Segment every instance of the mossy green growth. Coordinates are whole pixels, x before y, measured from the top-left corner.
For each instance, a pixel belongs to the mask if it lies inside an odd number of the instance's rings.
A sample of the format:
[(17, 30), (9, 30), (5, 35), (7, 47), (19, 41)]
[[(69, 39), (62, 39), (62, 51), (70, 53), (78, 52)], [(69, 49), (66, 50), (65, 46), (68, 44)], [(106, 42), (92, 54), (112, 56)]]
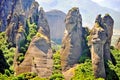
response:
[(20, 64), (24, 59), (24, 54), (22, 53), (18, 53), (20, 54), (17, 59), (17, 60)]
[(18, 32), (25, 32), (24, 28), (22, 27), (24, 26), (19, 26)]
[(98, 28), (102, 28), (101, 27), (98, 22), (97, 23), (96, 21), (94, 26)]
[(35, 36), (37, 32), (37, 25), (34, 23), (31, 24), (29, 18), (27, 21), (28, 29), (27, 41), (28, 39), (29, 43), (34, 35)]
[(58, 50), (57, 52), (53, 54), (53, 59), (54, 63), (53, 68), (53, 73), (50, 77), (50, 80), (64, 80), (64, 77), (62, 73), (62, 70), (60, 56), (60, 52)]
[(110, 16), (109, 13), (106, 13), (105, 16)]
[(107, 74), (107, 80), (118, 80), (116, 79), (120, 80), (120, 50), (115, 49), (111, 49), (111, 52), (116, 61), (116, 64), (114, 65), (109, 61), (105, 63), (107, 63), (107, 67), (105, 68), (107, 68), (107, 72), (108, 76)]
[(12, 80), (29, 80), (35, 78), (37, 75), (36, 74), (31, 72), (26, 72), (28, 73), (23, 73), (17, 76), (12, 78)]
[(60, 52), (58, 51), (54, 54), (53, 55), (54, 65), (53, 70), (54, 68), (54, 73), (61, 73), (61, 63), (60, 56)]
[(75, 69), (75, 74), (72, 78), (71, 80), (105, 80), (102, 78), (95, 79), (92, 68), (92, 63), (90, 59), (86, 59), (84, 63), (79, 64)]
[[(13, 65), (13, 61), (15, 50), (15, 48), (14, 47), (10, 47), (9, 49), (9, 43), (7, 43), (7, 38), (5, 34), (5, 32), (1, 32), (0, 35), (0, 49), (2, 52), (8, 65), (11, 67)], [(3, 66), (2, 64), (1, 67)], [(1, 53), (0, 52), (0, 54), (1, 54)], [(5, 63), (5, 62), (4, 61), (4, 63)], [(4, 65), (4, 67), (5, 67), (5, 66)], [(8, 67), (8, 69), (9, 69), (9, 68)]]

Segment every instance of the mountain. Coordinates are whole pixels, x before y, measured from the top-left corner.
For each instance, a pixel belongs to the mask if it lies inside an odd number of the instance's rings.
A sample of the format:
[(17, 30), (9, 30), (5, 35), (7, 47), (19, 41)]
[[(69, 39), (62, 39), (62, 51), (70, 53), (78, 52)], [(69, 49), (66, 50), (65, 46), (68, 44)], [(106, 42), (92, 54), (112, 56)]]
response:
[[(49, 25), (50, 25), (51, 33), (52, 38), (62, 38), (64, 30), (63, 27), (64, 29), (64, 21), (61, 21), (65, 19), (64, 18), (65, 14), (61, 11), (67, 12), (67, 9), (68, 11), (71, 7), (75, 6), (79, 7), (80, 13), (81, 11), (83, 26), (87, 27), (85, 26), (88, 26), (90, 28), (92, 28), (94, 23), (94, 18), (95, 20), (96, 15), (100, 14), (105, 15), (103, 14), (109, 13), (112, 17), (114, 20), (114, 33), (117, 31), (115, 30), (120, 31), (120, 12), (115, 11), (111, 9), (104, 7), (101, 6), (96, 3), (91, 1), (92, 0), (75, 0), (74, 2), (70, 0), (71, 1), (64, 1), (61, 3), (67, 3), (64, 6), (64, 8), (60, 9), (62, 11), (53, 10), (46, 12), (47, 17)], [(56, 8), (60, 7), (61, 1), (60, 3), (59, 1), (58, 6), (54, 6), (54, 9), (58, 9)], [(58, 16), (62, 16), (58, 18), (60, 19), (58, 20), (57, 16)], [(71, 3), (73, 4), (68, 4), (67, 2)], [(43, 5), (42, 5), (43, 7), (45, 6)], [(62, 13), (64, 14), (61, 14)]]
[(50, 30), (51, 34), (51, 39), (58, 38), (56, 39), (61, 39), (62, 38), (64, 33), (63, 32), (65, 28), (65, 24), (64, 21), (66, 14), (63, 12), (59, 10), (54, 10), (46, 12), (46, 16), (48, 21), (48, 23), (50, 27), (51, 32)]

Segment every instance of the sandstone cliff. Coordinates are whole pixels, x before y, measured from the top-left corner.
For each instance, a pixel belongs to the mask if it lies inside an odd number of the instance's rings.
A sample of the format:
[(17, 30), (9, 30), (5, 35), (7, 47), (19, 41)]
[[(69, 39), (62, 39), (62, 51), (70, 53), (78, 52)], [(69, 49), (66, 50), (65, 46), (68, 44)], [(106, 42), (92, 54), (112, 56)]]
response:
[(43, 29), (43, 34), (48, 37), (49, 41), (50, 39), (50, 30), (47, 19), (46, 18), (45, 13), (42, 7), (41, 6), (39, 13), (38, 24), (38, 28), (42, 27)]
[(81, 16), (79, 12), (79, 9), (75, 7), (71, 9), (70, 9), (65, 19), (66, 28), (65, 29), (64, 36), (62, 42), (61, 57), (61, 61), (62, 69), (65, 70), (69, 69), (71, 67), (75, 64), (79, 62), (78, 61), (82, 53), (81, 54), (82, 50), (81, 46), (82, 36), (82, 20)]
[(5, 31), (10, 21), (11, 21), (12, 15), (14, 16), (15, 13), (20, 14), (25, 13), (23, 12), (27, 13), (30, 9), (31, 4), (36, 0), (24, 0), (26, 1), (22, 0), (16, 0), (18, 1), (14, 0), (16, 1), (12, 0), (7, 1), (9, 0), (1, 0), (0, 3), (0, 15), (1, 13), (0, 18), (0, 25), (1, 23), (0, 27), (0, 31)]
[(95, 21), (95, 24), (92, 30), (91, 31), (91, 35), (90, 33), (89, 40), (91, 41), (89, 41), (91, 45), (91, 51), (92, 61), (93, 69), (95, 77), (101, 77), (105, 78), (106, 76), (104, 62), (105, 58), (107, 60), (111, 60), (112, 62), (110, 54), (110, 49), (111, 39), (113, 32), (113, 26), (114, 22), (110, 15), (106, 14), (102, 19), (101, 15), (98, 15)]
[[(45, 15), (43, 9), (41, 8), (39, 12), (39, 13), (38, 17), (39, 15), (38, 22), (39, 20), (38, 25), (39, 25), (38, 28), (39, 28), (37, 33), (32, 39), (29, 46), (27, 51), (25, 55), (25, 58), (22, 63), (19, 64), (15, 63), (15, 74), (17, 75), (21, 73), (28, 72), (33, 72), (37, 74), (39, 75), (37, 76), (44, 77), (49, 77), (52, 73), (53, 62), (52, 59), (52, 52), (50, 40), (50, 32), (48, 24), (46, 18), (44, 17)], [(15, 56), (16, 58), (18, 57), (16, 56)]]

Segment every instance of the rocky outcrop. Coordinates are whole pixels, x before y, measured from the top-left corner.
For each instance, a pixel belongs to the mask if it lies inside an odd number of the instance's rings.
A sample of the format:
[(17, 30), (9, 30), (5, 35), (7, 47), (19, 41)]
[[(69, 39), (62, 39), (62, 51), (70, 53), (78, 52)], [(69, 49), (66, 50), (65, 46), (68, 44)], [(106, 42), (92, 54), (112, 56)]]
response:
[(107, 39), (107, 36), (103, 28), (98, 25), (100, 24), (96, 22), (94, 28), (92, 30), (90, 38), (91, 36), (91, 45), (92, 43), (91, 48), (91, 53), (92, 61), (93, 69), (95, 77), (101, 77), (105, 78), (106, 77), (104, 63), (104, 45)]
[[(5, 0), (1, 0), (0, 3), (0, 31), (5, 31), (7, 24), (10, 22), (11, 16), (13, 12), (13, 7), (15, 6), (16, 2), (17, 1), (9, 0), (10, 1)], [(7, 23), (7, 21), (8, 21), (8, 22)]]
[(10, 43), (12, 44), (10, 45), (15, 45), (16, 43), (16, 36), (18, 29), (18, 25), (19, 27), (20, 23), (24, 26), (22, 27), (25, 27), (25, 15), (19, 14), (21, 15), (19, 15), (15, 13), (12, 18), (6, 30), (7, 41)]
[(110, 48), (111, 40), (113, 33), (113, 28), (114, 22), (112, 18), (109, 14), (106, 14), (102, 19), (101, 16), (102, 15), (98, 15), (95, 22), (98, 22), (100, 26), (104, 29), (107, 35), (107, 40), (105, 44), (104, 45), (104, 53), (105, 59), (110, 60), (112, 61), (110, 55)]
[[(30, 9), (27, 13), (26, 15), (29, 19), (30, 17), (30, 22), (32, 23), (36, 23), (37, 25), (38, 21), (38, 10), (39, 6), (38, 2), (35, 1), (31, 4)], [(28, 14), (28, 15), (27, 16), (27, 14)]]
[(27, 18), (31, 18), (31, 22), (33, 22), (37, 23), (38, 19), (37, 20), (38, 10), (38, 6), (39, 6), (37, 2), (34, 0), (25, 0), (27, 1), (22, 0), (18, 0), (16, 1), (12, 0), (6, 1), (7, 0), (2, 0), (0, 3), (1, 4), (0, 7), (0, 31), (5, 31), (6, 29), (6, 34), (8, 38), (8, 39), (7, 41), (13, 45), (11, 46), (15, 45), (16, 42), (15, 41), (16, 36), (18, 28), (19, 23), (22, 23), (24, 28), (26, 29), (26, 22)]
[(116, 49), (120, 50), (120, 38), (119, 38), (116, 43), (115, 46)]
[(47, 12), (46, 13), (46, 17), (48, 21), (49, 27), (50, 25), (50, 31), (51, 29), (50, 33), (51, 39), (62, 39), (63, 35), (64, 35), (65, 25), (64, 21), (65, 19), (66, 14), (63, 12), (59, 10), (52, 10)]
[(106, 59), (113, 61), (111, 60), (110, 51), (111, 40), (113, 33), (113, 29), (114, 21), (110, 15), (108, 14), (106, 14), (102, 19), (103, 24), (102, 24), (104, 29), (107, 34), (107, 40), (104, 46), (104, 53), (105, 59)]
[(100, 77), (105, 78), (106, 76), (104, 63), (104, 59), (109, 60), (111, 60), (110, 51), (111, 37), (112, 37), (113, 27), (114, 22), (112, 18), (107, 13), (102, 19), (101, 15), (98, 15), (95, 21), (95, 24), (92, 30), (91, 31), (91, 35), (90, 33), (89, 40), (91, 41), (89, 41), (91, 45), (91, 51), (92, 61), (93, 69), (95, 77), (98, 77), (96, 78)]
[(10, 1), (5, 0), (1, 0), (0, 3), (0, 31), (5, 31), (8, 26), (9, 22), (10, 23), (12, 16), (14, 16), (15, 13), (20, 14), (25, 13), (23, 14), (29, 15), (27, 13), (29, 12), (31, 5), (35, 0), (24, 0), (26, 1), (22, 0), (16, 0), (18, 1), (14, 0), (8, 0)]
[(50, 31), (48, 23), (46, 18), (45, 13), (42, 7), (41, 7), (39, 12), (38, 25), (38, 30), (41, 26), (43, 29), (43, 34), (47, 36), (49, 40), (50, 38)]
[(53, 64), (52, 57), (52, 52), (51, 48), (49, 44), (50, 44), (48, 37), (41, 33), (41, 32), (44, 30), (40, 28), (39, 32), (40, 30), (40, 32), (37, 33), (36, 36), (34, 36), (25, 55), (25, 58), (23, 62), (19, 65), (18, 66), (15, 71), (17, 76), (18, 74), (22, 73), (27, 72), (36, 72), (34, 73), (38, 74), (38, 76), (43, 77), (49, 77), (52, 73), (52, 68)]
[(14, 68), (16, 68), (17, 67), (19, 62), (18, 61), (18, 57), (22, 54), (24, 53), (20, 53), (21, 49), (21, 48), (23, 45), (24, 43), (25, 45), (25, 37), (26, 39), (25, 35), (25, 31), (23, 26), (21, 22), (19, 25), (19, 26), (16, 36), (15, 43), (16, 41), (16, 49), (14, 57)]
[(44, 17), (45, 15), (43, 9), (40, 9), (39, 17), (38, 21), (41, 21), (39, 22), (38, 23), (39, 27), (37, 28), (39, 28), (37, 33), (32, 39), (29, 46), (27, 51), (25, 55), (25, 58), (22, 63), (18, 64), (16, 62), (15, 70), (15, 74), (17, 75), (21, 73), (28, 72), (33, 72), (37, 74), (39, 75), (37, 76), (44, 77), (49, 77), (52, 73), (53, 62), (52, 59), (52, 51), (50, 41), (50, 32), (48, 24), (46, 18)]
[(66, 29), (65, 27), (64, 37), (62, 41), (61, 57), (61, 61), (62, 69), (65, 70), (69, 69), (71, 67), (75, 64), (79, 62), (78, 61), (82, 53), (80, 52), (82, 52), (81, 45), (82, 37), (81, 39), (82, 35), (82, 20), (81, 16), (79, 12), (79, 9), (75, 7), (71, 9), (70, 9), (65, 19)]

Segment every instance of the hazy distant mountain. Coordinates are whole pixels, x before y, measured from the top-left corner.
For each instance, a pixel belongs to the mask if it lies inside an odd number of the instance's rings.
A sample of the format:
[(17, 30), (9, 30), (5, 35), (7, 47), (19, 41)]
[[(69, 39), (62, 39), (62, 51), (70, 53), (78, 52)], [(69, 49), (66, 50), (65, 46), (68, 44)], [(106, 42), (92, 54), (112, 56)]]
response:
[(46, 16), (47, 16), (48, 23), (50, 27), (51, 38), (53, 39), (54, 38), (58, 38), (56, 39), (62, 38), (62, 37), (64, 33), (65, 26), (64, 22), (65, 16), (66, 14), (64, 12), (57, 10), (51, 10), (53, 11), (46, 12)]
[(116, 45), (114, 44), (116, 44), (118, 39), (120, 36), (120, 35), (113, 35), (112, 38), (111, 45), (114, 46)]
[[(82, 23), (83, 21), (83, 26), (87, 26), (91, 28), (93, 27), (93, 24), (95, 19), (98, 14), (102, 14), (103, 15), (107, 13), (108, 13), (113, 17), (115, 25), (114, 23), (114, 30), (115, 30), (120, 31), (120, 12), (115, 11), (111, 9), (104, 7), (102, 7), (96, 3), (89, 0), (84, 0), (80, 1), (82, 0), (77, 0), (77, 6), (79, 7), (81, 15), (82, 15), (82, 21), (83, 19)], [(61, 11), (56, 10), (52, 10), (46, 13), (48, 21), (50, 26), (52, 38), (62, 38), (62, 37), (64, 30), (65, 25), (64, 24), (65, 13)], [(69, 10), (69, 8), (73, 7), (73, 5), (67, 4), (64, 5), (65, 11), (66, 9)], [(115, 32), (117, 31), (113, 31)]]

